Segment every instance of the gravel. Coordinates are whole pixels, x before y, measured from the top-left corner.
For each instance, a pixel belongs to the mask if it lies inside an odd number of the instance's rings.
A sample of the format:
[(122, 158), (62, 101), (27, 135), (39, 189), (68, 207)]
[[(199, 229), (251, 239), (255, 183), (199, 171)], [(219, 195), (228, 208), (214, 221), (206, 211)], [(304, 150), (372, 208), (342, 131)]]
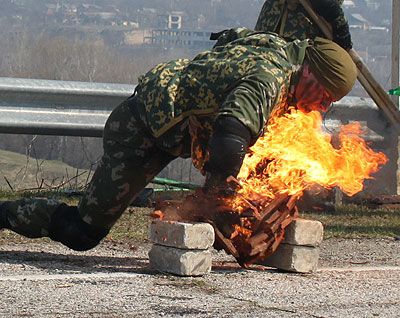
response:
[(320, 268), (317, 273), (310, 275), (289, 274), (259, 267), (243, 271), (231, 258), (222, 253), (214, 252), (213, 273), (201, 278), (184, 278), (155, 273), (148, 266), (147, 252), (150, 246), (146, 244), (135, 246), (105, 242), (92, 251), (81, 253), (71, 251), (56, 243), (3, 243), (0, 247), (0, 317), (144, 317), (241, 317), (399, 317), (400, 293), (398, 286), (400, 279), (400, 242), (395, 240), (339, 239), (329, 239), (322, 243)]

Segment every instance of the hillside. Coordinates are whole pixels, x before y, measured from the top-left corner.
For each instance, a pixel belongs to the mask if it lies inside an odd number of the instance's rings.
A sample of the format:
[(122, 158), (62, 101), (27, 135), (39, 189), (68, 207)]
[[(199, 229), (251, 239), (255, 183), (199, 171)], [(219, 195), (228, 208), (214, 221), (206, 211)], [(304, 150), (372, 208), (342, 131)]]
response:
[[(78, 170), (60, 161), (40, 160), (16, 153), (8, 151), (0, 150), (0, 189), (10, 190), (10, 186), (8, 185), (6, 179), (14, 190), (20, 190), (34, 188), (39, 188), (42, 183), (42, 188), (56, 188), (61, 185), (65, 188), (75, 188), (84, 185), (88, 176), (88, 171), (80, 169)], [(78, 179), (74, 177), (78, 175)]]

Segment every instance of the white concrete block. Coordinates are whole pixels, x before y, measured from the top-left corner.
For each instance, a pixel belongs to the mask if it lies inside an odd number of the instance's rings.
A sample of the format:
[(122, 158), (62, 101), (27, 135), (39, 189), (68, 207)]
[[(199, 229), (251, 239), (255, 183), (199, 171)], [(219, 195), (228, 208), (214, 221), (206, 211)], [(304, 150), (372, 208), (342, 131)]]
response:
[(287, 244), (281, 244), (276, 252), (261, 263), (263, 265), (287, 271), (301, 273), (311, 273), (316, 271), (318, 266), (319, 256), (319, 247), (299, 246)]
[(211, 272), (212, 261), (211, 252), (208, 250), (186, 250), (154, 244), (149, 253), (150, 266), (155, 270), (181, 276), (201, 276)]
[(213, 246), (214, 242), (214, 229), (209, 223), (187, 223), (171, 221), (152, 220), (150, 227), (150, 231), (149, 238), (151, 242), (161, 245), (184, 249), (205, 250)]
[(295, 245), (318, 246), (322, 242), (323, 238), (323, 226), (321, 222), (312, 220), (299, 219), (295, 219), (285, 230), (285, 238), (283, 243)]

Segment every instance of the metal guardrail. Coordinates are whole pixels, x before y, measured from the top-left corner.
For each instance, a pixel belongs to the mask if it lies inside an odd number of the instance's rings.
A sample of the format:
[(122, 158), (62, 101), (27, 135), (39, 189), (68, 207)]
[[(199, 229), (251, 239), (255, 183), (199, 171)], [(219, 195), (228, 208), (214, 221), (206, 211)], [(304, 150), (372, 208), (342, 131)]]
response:
[[(47, 135), (79, 136), (88, 137), (101, 137), (106, 120), (112, 110), (121, 102), (133, 93), (135, 86), (123, 84), (97, 83), (30, 79), (6, 78), (0, 78), (0, 133)], [(334, 105), (332, 109), (327, 115), (325, 125), (328, 130), (335, 130), (341, 124), (354, 120), (361, 121), (368, 134), (367, 139), (380, 142), (384, 139), (379, 130), (387, 125), (377, 106), (369, 99), (354, 97), (345, 97)]]
[[(134, 92), (134, 85), (56, 81), (30, 79), (0, 78), (0, 133), (94, 137), (101, 137), (107, 117), (114, 108)], [(363, 129), (367, 134), (363, 136), (373, 148), (384, 151), (389, 157), (389, 162), (376, 176), (378, 182), (371, 183), (368, 187), (370, 193), (396, 193), (400, 191), (397, 187), (397, 161), (399, 156), (397, 148), (397, 135), (393, 132), (389, 123), (371, 99), (367, 99), (355, 97), (346, 97), (335, 104), (325, 116), (324, 127), (330, 132), (337, 132), (340, 125), (353, 121), (360, 121)]]
[(82, 136), (91, 137), (101, 137), (106, 120), (113, 108), (133, 93), (135, 85), (62, 81), (9, 78), (0, 78), (0, 133), (47, 135)]

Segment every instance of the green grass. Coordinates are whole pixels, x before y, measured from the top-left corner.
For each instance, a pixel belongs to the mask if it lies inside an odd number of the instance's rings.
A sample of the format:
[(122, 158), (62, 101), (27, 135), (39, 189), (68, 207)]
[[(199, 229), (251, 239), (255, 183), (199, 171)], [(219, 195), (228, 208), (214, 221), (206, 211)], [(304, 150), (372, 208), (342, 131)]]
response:
[[(354, 205), (345, 205), (332, 212), (324, 213), (301, 213), (301, 216), (308, 219), (319, 220), (324, 224), (325, 234), (325, 238), (337, 237), (338, 238), (391, 238), (400, 236), (400, 210), (376, 210)], [(122, 241), (143, 242), (147, 240), (148, 227), (149, 221), (148, 215), (152, 209), (136, 208), (132, 208), (124, 213), (111, 232), (110, 236), (113, 240)]]
[[(127, 242), (138, 243), (146, 241), (148, 235), (149, 215), (153, 210), (149, 208), (142, 208), (134, 207), (136, 208), (129, 207), (124, 213), (113, 228), (107, 238), (107, 240), (124, 243)], [(3, 190), (0, 190), (0, 201), (17, 200), (23, 198), (31, 198), (42, 197), (51, 198), (72, 205), (77, 205), (79, 201), (79, 197), (74, 196), (72, 197), (58, 191), (41, 191), (15, 192)], [(29, 242), (31, 241), (9, 231), (2, 231), (0, 234), (0, 240), (11, 240), (15, 242)], [(42, 240), (34, 240), (37, 242)]]
[(345, 205), (336, 209), (336, 211), (320, 213), (302, 213), (302, 216), (309, 219), (319, 220), (324, 224), (325, 232), (325, 238), (333, 237), (348, 238), (356, 238), (360, 237), (373, 238), (384, 238), (391, 237), (391, 238), (400, 236), (400, 209), (371, 209), (364, 206), (354, 205)]
[(135, 208), (128, 208), (121, 217), (112, 229), (110, 233), (107, 238), (112, 241), (123, 242), (141, 243), (147, 241), (149, 224), (150, 220), (149, 215), (153, 209), (145, 208)]
[[(338, 238), (391, 238), (400, 236), (400, 209), (372, 209), (359, 205), (344, 205), (331, 212), (311, 213), (303, 212), (301, 216), (308, 219), (319, 220), (324, 224), (325, 232), (325, 238), (337, 237)], [(122, 243), (141, 243), (147, 240), (149, 220), (149, 215), (153, 209), (149, 208), (136, 208), (130, 207), (121, 217), (108, 235), (107, 240)], [(24, 197), (50, 197), (72, 205), (78, 204), (79, 197), (70, 197), (61, 192), (52, 191), (30, 192), (13, 192), (12, 191), (0, 191), (0, 201), (5, 200), (15, 200)], [(25, 239), (8, 231), (4, 231), (0, 233), (0, 240), (11, 240), (17, 242), (29, 242)]]

